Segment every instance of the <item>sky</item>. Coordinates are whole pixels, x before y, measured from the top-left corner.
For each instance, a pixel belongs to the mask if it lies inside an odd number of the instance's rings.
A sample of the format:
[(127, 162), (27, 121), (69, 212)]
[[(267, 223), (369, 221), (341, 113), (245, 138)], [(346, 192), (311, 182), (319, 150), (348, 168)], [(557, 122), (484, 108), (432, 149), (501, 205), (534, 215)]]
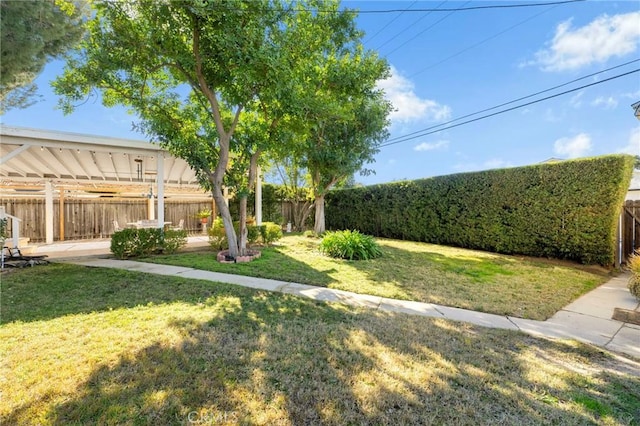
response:
[[(504, 7), (550, 2), (545, 0), (519, 1), (360, 1), (343, 1), (343, 7), (361, 10), (356, 23), (364, 33), (364, 47), (376, 51), (389, 62), (391, 76), (378, 84), (395, 107), (391, 115), (390, 136), (368, 168), (375, 172), (367, 176), (355, 175), (356, 182), (366, 185), (424, 178), (456, 173), (536, 164), (552, 158), (567, 159), (617, 153), (640, 155), (640, 121), (635, 118), (631, 104), (640, 101), (640, 72), (633, 72), (640, 69), (640, 1), (587, 1), (532, 7)], [(17, 126), (143, 140), (143, 136), (131, 130), (136, 119), (121, 108), (104, 108), (97, 97), (90, 97), (69, 116), (56, 109), (57, 97), (51, 90), (49, 82), (62, 72), (63, 62), (53, 60), (36, 80), (41, 101), (26, 109), (9, 111), (0, 117), (3, 126)]]

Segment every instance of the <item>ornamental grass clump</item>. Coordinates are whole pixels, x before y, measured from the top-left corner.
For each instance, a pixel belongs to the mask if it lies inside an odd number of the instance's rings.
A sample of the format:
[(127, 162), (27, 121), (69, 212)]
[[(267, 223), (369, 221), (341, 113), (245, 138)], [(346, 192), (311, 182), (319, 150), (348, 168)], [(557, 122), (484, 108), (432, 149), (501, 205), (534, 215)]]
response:
[(327, 232), (322, 240), (320, 244), (320, 251), (324, 254), (334, 258), (340, 258), (350, 260), (366, 260), (376, 258), (381, 256), (382, 252), (379, 246), (373, 237), (368, 235), (363, 234), (356, 230), (346, 230), (342, 231)]
[(628, 287), (630, 291), (636, 298), (640, 300), (640, 252), (636, 251), (630, 258), (628, 264), (630, 270), (632, 274), (629, 282)]

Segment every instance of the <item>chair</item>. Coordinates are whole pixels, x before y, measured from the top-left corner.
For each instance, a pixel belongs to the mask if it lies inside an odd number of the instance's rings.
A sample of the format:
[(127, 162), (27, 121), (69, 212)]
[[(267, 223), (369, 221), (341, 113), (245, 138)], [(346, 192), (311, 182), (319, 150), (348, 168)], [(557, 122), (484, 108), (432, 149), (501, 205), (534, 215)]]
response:
[(170, 228), (173, 230), (183, 230), (184, 228), (184, 219), (180, 219), (180, 220), (177, 226), (174, 226)]
[(4, 249), (3, 252), (3, 267), (8, 265), (13, 266), (23, 267), (29, 265), (31, 266), (45, 264), (49, 264), (49, 260), (46, 260), (47, 255), (23, 255), (19, 248), (15, 248), (5, 247), (8, 253), (8, 257), (4, 255)]
[(115, 232), (120, 231), (122, 228), (121, 229), (117, 220), (113, 220), (114, 233)]

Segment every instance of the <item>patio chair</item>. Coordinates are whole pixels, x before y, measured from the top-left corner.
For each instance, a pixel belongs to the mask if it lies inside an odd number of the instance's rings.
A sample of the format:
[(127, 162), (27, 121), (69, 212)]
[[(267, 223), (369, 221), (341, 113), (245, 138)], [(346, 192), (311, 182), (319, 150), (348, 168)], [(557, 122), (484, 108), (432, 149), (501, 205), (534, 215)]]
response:
[(117, 220), (113, 220), (114, 233), (115, 232), (120, 231), (121, 229)]
[(184, 219), (180, 219), (180, 220), (177, 226), (172, 226), (171, 229), (174, 230), (183, 230), (184, 228)]
[(14, 259), (10, 254), (8, 247), (2, 247), (2, 252), (0, 256), (0, 269), (4, 269), (7, 267), (23, 267), (27, 265), (27, 261), (19, 259)]
[[(26, 266), (43, 265), (49, 264), (49, 261), (45, 259), (49, 256), (45, 255), (23, 255), (19, 248), (15, 248), (5, 247), (3, 250), (2, 260), (3, 266), (5, 265), (22, 267)], [(8, 254), (9, 255), (5, 256), (5, 249)]]

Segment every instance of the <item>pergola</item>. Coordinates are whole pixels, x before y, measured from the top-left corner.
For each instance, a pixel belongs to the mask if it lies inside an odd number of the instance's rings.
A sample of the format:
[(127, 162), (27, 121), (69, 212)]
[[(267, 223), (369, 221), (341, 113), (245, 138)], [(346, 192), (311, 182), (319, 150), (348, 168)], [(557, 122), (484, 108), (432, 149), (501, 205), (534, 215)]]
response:
[(61, 206), (66, 192), (72, 191), (87, 197), (109, 194), (113, 196), (148, 196), (151, 215), (157, 206), (158, 225), (164, 222), (164, 197), (211, 199), (211, 195), (206, 193), (199, 187), (195, 173), (184, 160), (172, 156), (157, 145), (148, 142), (65, 132), (5, 126), (0, 127), (0, 197), (8, 197), (45, 195), (46, 244), (53, 244), (53, 197), (57, 191)]

